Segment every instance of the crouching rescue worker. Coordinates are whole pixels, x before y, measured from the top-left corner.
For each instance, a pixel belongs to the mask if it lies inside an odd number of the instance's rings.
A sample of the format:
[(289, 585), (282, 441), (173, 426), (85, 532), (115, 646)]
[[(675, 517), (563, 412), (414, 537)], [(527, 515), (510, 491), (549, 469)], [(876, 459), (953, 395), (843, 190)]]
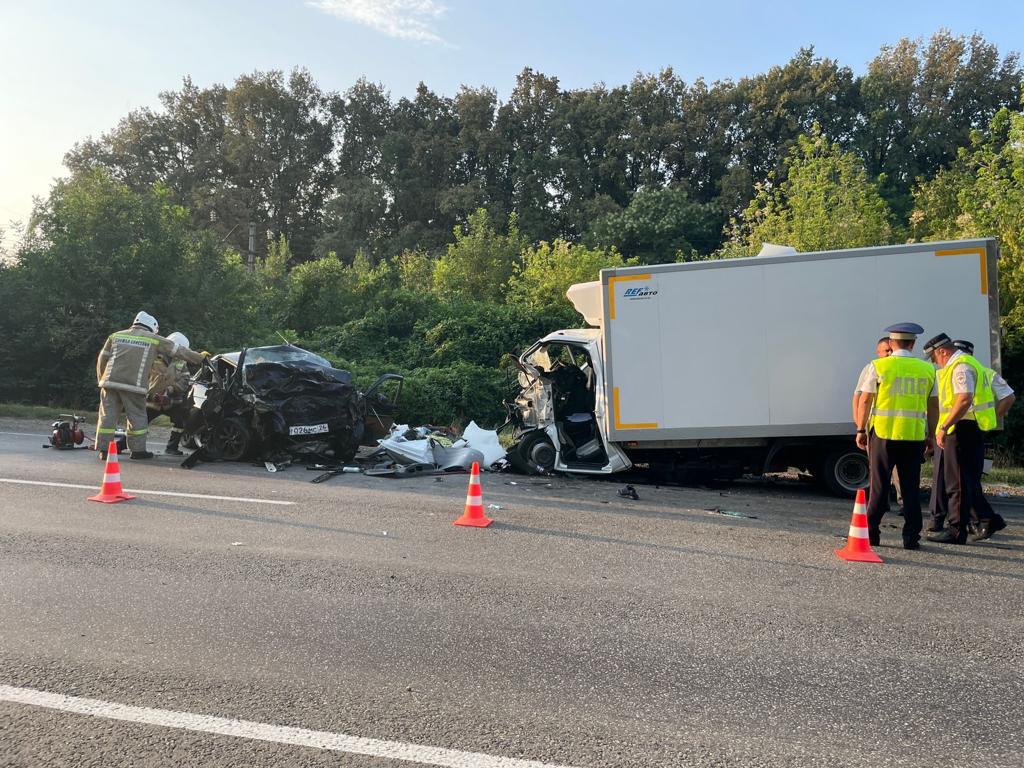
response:
[(97, 380), (100, 391), (100, 402), (96, 444), (102, 458), (106, 459), (106, 449), (114, 434), (120, 414), (124, 412), (127, 418), (127, 443), (131, 459), (149, 459), (154, 455), (147, 451), (146, 438), (148, 431), (146, 400), (151, 370), (158, 354), (196, 364), (203, 362), (204, 355), (192, 351), (171, 340), (158, 335), (159, 326), (157, 320), (146, 312), (138, 312), (130, 328), (110, 334), (97, 358)]
[[(171, 433), (164, 450), (165, 454), (177, 456), (184, 455), (179, 446), (189, 409), (186, 401), (191, 381), (191, 372), (185, 359), (175, 359), (162, 352), (158, 352), (149, 377), (149, 390), (147, 398), (147, 416), (149, 424), (161, 415), (167, 415), (171, 422)], [(184, 349), (190, 349), (190, 343), (187, 337), (178, 331), (168, 334), (167, 339), (177, 344)]]
[(870, 468), (870, 489), (867, 510), (870, 545), (878, 546), (880, 538), (880, 527), (891, 485), (893, 469), (897, 469), (904, 503), (903, 548), (919, 549), (922, 524), (920, 497), (920, 470), (925, 449), (931, 445), (939, 410), (934, 367), (912, 355), (912, 351), (917, 337), (924, 329), (913, 323), (903, 323), (887, 327), (892, 355), (874, 360), (865, 369), (859, 389), (862, 393), (856, 421), (856, 445), (868, 453)]

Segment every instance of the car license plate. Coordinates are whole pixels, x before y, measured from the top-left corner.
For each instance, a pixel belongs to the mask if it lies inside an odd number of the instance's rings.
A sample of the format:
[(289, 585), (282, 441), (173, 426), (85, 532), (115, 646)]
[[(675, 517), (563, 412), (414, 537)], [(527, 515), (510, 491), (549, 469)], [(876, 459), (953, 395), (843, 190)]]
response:
[(305, 425), (289, 426), (289, 436), (295, 436), (321, 434), (330, 432), (328, 424), (324, 423), (325, 424), (309, 425)]

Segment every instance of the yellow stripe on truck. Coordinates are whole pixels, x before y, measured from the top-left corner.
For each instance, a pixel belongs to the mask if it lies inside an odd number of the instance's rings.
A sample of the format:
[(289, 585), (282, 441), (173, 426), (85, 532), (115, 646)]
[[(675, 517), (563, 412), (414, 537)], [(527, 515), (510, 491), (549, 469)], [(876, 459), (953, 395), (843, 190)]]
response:
[(650, 274), (640, 274), (636, 275), (631, 275), (613, 276), (609, 277), (608, 285), (609, 291), (608, 318), (610, 320), (615, 319), (615, 294), (614, 289), (616, 282), (642, 280), (649, 280), (653, 276)]
[(935, 252), (936, 257), (968, 255), (978, 255), (980, 263), (980, 285), (982, 294), (988, 295), (988, 283), (986, 250), (982, 248), (971, 248), (969, 249), (962, 249), (939, 251)]
[(649, 423), (624, 423), (620, 421), (620, 399), (618, 387), (613, 387), (613, 417), (615, 429), (654, 429), (658, 428), (658, 424), (653, 422)]

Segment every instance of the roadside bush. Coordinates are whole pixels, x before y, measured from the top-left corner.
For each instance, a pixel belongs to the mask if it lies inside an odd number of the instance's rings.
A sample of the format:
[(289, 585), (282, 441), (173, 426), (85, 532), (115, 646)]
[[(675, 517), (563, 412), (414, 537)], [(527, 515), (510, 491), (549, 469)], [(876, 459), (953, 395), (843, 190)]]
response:
[(512, 381), (505, 371), (493, 366), (483, 366), (460, 362), (444, 368), (421, 368), (408, 372), (400, 406), (400, 421), (412, 424), (434, 424), (463, 426), (472, 420), (485, 427), (492, 428), (501, 424), (505, 418), (502, 401), (511, 394)]

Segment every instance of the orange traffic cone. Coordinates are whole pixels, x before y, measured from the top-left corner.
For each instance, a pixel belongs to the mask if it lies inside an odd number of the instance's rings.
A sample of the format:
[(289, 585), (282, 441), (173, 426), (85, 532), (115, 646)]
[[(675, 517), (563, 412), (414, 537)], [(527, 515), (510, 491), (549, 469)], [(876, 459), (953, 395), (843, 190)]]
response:
[(869, 541), (867, 516), (866, 511), (866, 495), (864, 489), (858, 489), (846, 546), (842, 549), (838, 549), (834, 552), (841, 558), (848, 561), (882, 563), (883, 561), (871, 548)]
[(103, 481), (99, 494), (89, 497), (89, 500), (105, 503), (115, 503), (136, 498), (124, 492), (121, 482), (116, 440), (112, 441), (108, 449)]
[(483, 511), (479, 464), (474, 462), (471, 469), (464, 514), (452, 523), (455, 525), (477, 527), (486, 527), (494, 521), (486, 517)]

